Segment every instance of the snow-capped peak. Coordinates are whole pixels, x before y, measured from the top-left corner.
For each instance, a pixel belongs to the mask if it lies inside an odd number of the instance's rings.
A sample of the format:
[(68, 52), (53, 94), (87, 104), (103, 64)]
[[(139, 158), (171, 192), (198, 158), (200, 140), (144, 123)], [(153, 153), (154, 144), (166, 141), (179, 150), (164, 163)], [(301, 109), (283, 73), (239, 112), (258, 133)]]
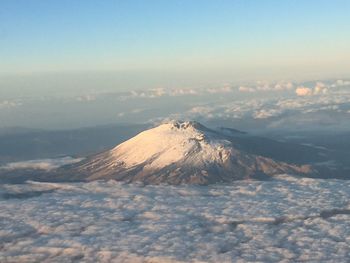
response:
[(188, 122), (172, 121), (160, 125), (152, 129), (142, 132), (133, 138), (115, 147), (112, 152), (118, 162), (122, 162), (125, 167), (130, 167), (147, 162), (145, 169), (152, 169), (165, 167), (181, 160), (191, 159), (194, 166), (200, 162), (211, 162), (216, 161), (229, 154), (229, 149), (224, 150), (231, 143), (225, 140), (216, 138), (215, 133), (196, 122)]
[(197, 122), (170, 121), (141, 133), (110, 150), (98, 155), (91, 157), (76, 167), (77, 174), (82, 174), (87, 180), (102, 179), (115, 179), (129, 182), (140, 181), (147, 183), (168, 183), (172, 184), (189, 183), (204, 184), (220, 182), (228, 182), (234, 180), (252, 177), (256, 175), (269, 175), (285, 173), (308, 173), (309, 169), (275, 161), (262, 156), (246, 153), (235, 148), (227, 135), (209, 129)]

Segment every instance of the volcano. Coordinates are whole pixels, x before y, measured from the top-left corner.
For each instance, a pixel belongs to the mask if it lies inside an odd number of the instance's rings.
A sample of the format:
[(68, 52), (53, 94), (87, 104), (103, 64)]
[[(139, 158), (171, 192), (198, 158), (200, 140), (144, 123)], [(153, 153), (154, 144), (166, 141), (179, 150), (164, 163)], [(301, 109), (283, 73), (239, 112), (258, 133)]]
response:
[(278, 174), (289, 174), (304, 175), (314, 172), (309, 165), (298, 165), (274, 160), (270, 158), (248, 152), (243, 151), (235, 146), (235, 142), (227, 132), (213, 130), (206, 127), (197, 122), (189, 121), (185, 122), (179, 121), (171, 121), (140, 133), (134, 137), (105, 152), (92, 156), (77, 164), (72, 165), (69, 170), (84, 180), (107, 180), (111, 179), (128, 182), (142, 182), (148, 184), (157, 184), (164, 183), (177, 185), (182, 184), (206, 184), (226, 182), (231, 182), (235, 180), (268, 177)]

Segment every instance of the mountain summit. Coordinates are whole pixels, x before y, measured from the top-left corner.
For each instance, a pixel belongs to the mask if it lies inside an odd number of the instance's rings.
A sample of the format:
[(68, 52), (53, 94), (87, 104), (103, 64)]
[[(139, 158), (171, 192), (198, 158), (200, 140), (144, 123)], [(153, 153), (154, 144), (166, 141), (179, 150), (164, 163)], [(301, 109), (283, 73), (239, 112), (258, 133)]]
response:
[(161, 183), (178, 184), (186, 183), (197, 184), (205, 184), (230, 181), (284, 173), (299, 174), (311, 173), (311, 169), (307, 166), (299, 166), (275, 161), (269, 158), (241, 151), (237, 149), (228, 135), (208, 128), (196, 122), (171, 121), (145, 131), (124, 142), (110, 150), (89, 158), (71, 168), (86, 180), (109, 179), (130, 182), (141, 181), (145, 183), (157, 184)]

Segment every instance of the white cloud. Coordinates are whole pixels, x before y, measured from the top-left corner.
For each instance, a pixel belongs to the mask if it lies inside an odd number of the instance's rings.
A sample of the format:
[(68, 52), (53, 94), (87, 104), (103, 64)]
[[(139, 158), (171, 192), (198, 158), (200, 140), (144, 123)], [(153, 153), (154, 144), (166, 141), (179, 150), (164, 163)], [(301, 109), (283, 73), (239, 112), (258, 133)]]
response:
[(211, 94), (224, 93), (229, 93), (233, 91), (234, 90), (231, 86), (227, 84), (222, 87), (214, 88), (208, 88), (206, 91)]
[(337, 80), (335, 84), (338, 86), (349, 86), (350, 85), (350, 81), (348, 80)]
[(302, 87), (297, 87), (295, 91), (298, 96), (309, 96), (313, 95), (313, 91), (312, 89), (307, 87), (301, 86)]
[(271, 89), (270, 84), (268, 82), (258, 81), (257, 84), (256, 90), (263, 91), (270, 91)]
[(328, 92), (328, 88), (327, 87), (324, 83), (320, 82), (317, 82), (315, 87), (314, 88), (314, 95), (326, 94)]
[(264, 119), (272, 117), (279, 116), (282, 112), (282, 110), (280, 109), (262, 109), (257, 111), (256, 110), (253, 114), (253, 117), (256, 119)]
[(156, 89), (143, 90), (137, 91), (139, 90), (134, 90), (130, 92), (130, 95), (126, 95), (122, 96), (123, 101), (124, 100), (128, 98), (157, 98), (167, 96), (177, 96), (192, 95), (196, 95), (200, 93), (197, 90), (188, 88), (165, 89), (163, 89), (165, 88), (154, 88)]
[(208, 114), (212, 109), (210, 107), (202, 106), (195, 106), (197, 107), (193, 107), (190, 111), (190, 113), (201, 114)]
[(138, 108), (134, 109), (130, 112), (134, 114), (140, 113), (144, 111), (144, 109)]
[(164, 88), (155, 88), (157, 89), (153, 89), (149, 90), (150, 94), (149, 97), (160, 97), (166, 95), (167, 93)]
[(80, 96), (76, 98), (77, 101), (82, 102), (89, 102), (94, 101), (96, 100), (96, 96), (95, 96), (91, 94), (87, 94), (87, 95)]
[(291, 82), (287, 81), (280, 81), (276, 83), (270, 83), (262, 81), (258, 81), (257, 84), (256, 90), (261, 91), (282, 91), (291, 90), (294, 86), (295, 85)]
[(294, 85), (292, 82), (287, 82), (283, 81), (278, 83), (274, 86), (274, 90), (278, 91), (285, 90), (289, 90), (293, 89)]
[(195, 95), (199, 94), (197, 90), (193, 89), (177, 88), (179, 89), (175, 89), (169, 90), (171, 91), (167, 93), (167, 95), (172, 96), (176, 96), (191, 95)]
[(256, 91), (256, 89), (250, 87), (244, 86), (240, 86), (238, 90), (241, 92), (247, 92), (251, 93)]
[(294, 86), (292, 82), (281, 81), (276, 83), (270, 83), (262, 81), (257, 81), (256, 87), (243, 86), (239, 87), (239, 91), (244, 92), (254, 92), (258, 91), (265, 92), (269, 92), (284, 91), (291, 90)]
[(302, 86), (296, 88), (295, 93), (299, 96), (307, 96), (318, 95), (322, 95), (327, 94), (328, 90), (327, 85), (322, 82), (317, 82), (314, 87), (313, 89), (308, 87)]
[(13, 108), (17, 107), (22, 105), (22, 102), (18, 100), (2, 100), (4, 101), (0, 101), (0, 109)]
[[(274, 127), (285, 128), (289, 125), (299, 122), (304, 122), (304, 128), (312, 127), (318, 123), (329, 123), (329, 126), (335, 125), (344, 129), (348, 129), (347, 118), (350, 111), (350, 93), (343, 93), (341, 94), (329, 92), (325, 94), (324, 93), (313, 96), (302, 96), (290, 98), (268, 99), (259, 99), (255, 98), (216, 104), (210, 104), (195, 107), (186, 112), (177, 114), (179, 119), (196, 119), (207, 120), (214, 119), (221, 120), (243, 121), (251, 119), (264, 119), (266, 127), (271, 127), (273, 121)], [(314, 86), (324, 87), (322, 84), (316, 85)], [(310, 93), (315, 91), (310, 89)]]
[(48, 170), (52, 170), (64, 165), (71, 164), (78, 162), (82, 160), (82, 158), (81, 158), (62, 157), (64, 158), (48, 159), (44, 159), (32, 160), (17, 162), (8, 163), (2, 166), (0, 166), (0, 169), (8, 170), (25, 169), (29, 169)]
[[(114, 181), (82, 183), (41, 183), (31, 182), (19, 185), (0, 185), (0, 198), (4, 198), (1, 202), (0, 238), (2, 242), (0, 262), (70, 262), (74, 261), (95, 262), (261, 262), (289, 262), (293, 261), (333, 262), (346, 262), (348, 258), (348, 244), (350, 233), (348, 212), (350, 208), (345, 201), (350, 199), (350, 181), (297, 178), (282, 174), (274, 180), (264, 181), (238, 181), (233, 185), (217, 185), (206, 187), (184, 186), (148, 185), (144, 186), (119, 183)], [(321, 214), (328, 214), (331, 218), (322, 218)], [(23, 196), (21, 200), (11, 199), (19, 196)], [(328, 211), (340, 211), (334, 215)], [(25, 200), (25, 196), (35, 196)]]

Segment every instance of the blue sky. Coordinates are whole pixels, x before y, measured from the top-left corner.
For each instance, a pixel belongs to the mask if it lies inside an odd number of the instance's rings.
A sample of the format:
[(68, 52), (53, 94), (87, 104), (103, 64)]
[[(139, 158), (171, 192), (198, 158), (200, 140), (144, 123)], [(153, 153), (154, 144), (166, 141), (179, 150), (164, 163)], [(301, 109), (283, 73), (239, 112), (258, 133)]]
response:
[[(231, 81), (228, 76), (250, 78), (263, 77), (265, 73), (267, 78), (317, 76), (331, 77), (332, 74), (347, 74), (350, 63), (350, 2), (346, 0), (292, 0), (288, 1), (266, 0), (219, 1), (203, 0), (179, 0), (165, 1), (157, 0), (129, 1), (47, 0), (1, 0), (0, 5), (0, 74), (39, 74), (67, 72), (116, 72), (133, 71), (142, 74), (149, 72), (166, 72), (167, 76), (176, 76), (167, 82), (175, 82), (183, 76), (178, 72), (185, 72), (193, 78), (211, 81)], [(157, 85), (158, 81), (153, 81), (151, 85)], [(78, 86), (85, 83), (79, 81)]]

